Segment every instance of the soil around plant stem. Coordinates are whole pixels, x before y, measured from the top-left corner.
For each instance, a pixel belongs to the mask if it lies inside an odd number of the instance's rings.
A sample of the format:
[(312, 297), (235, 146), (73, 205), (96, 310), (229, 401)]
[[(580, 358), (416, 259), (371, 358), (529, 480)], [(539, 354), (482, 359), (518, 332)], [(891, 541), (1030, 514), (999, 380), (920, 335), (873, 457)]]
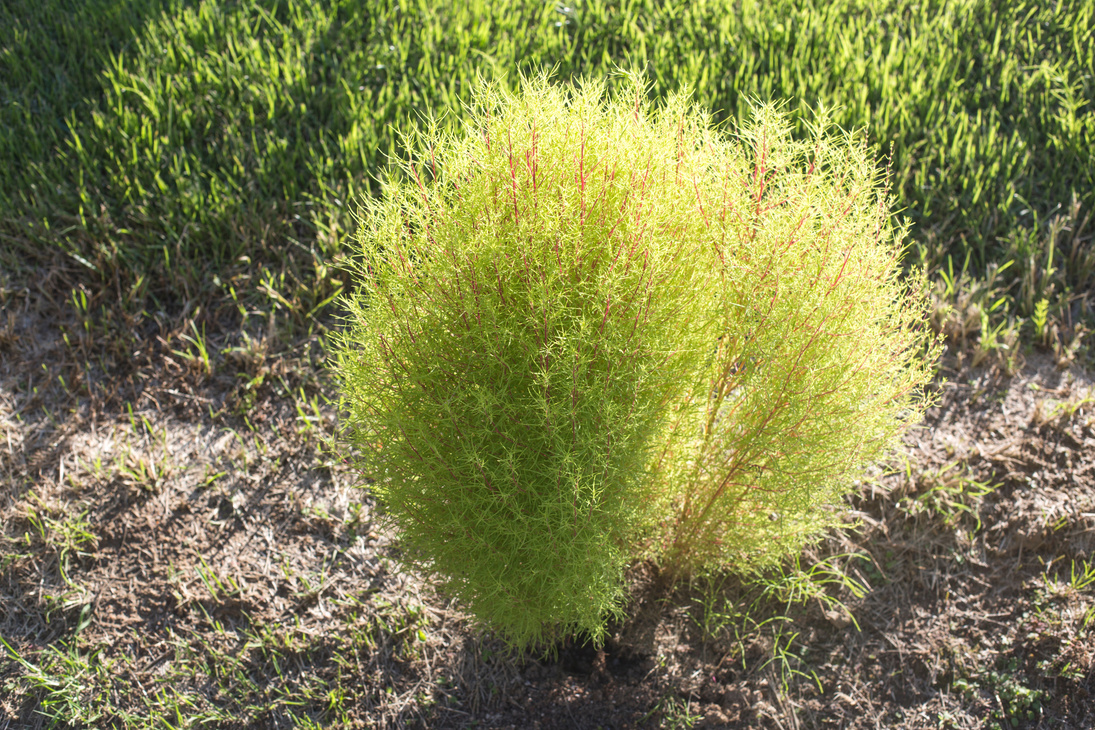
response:
[(1095, 429), (1092, 373), (1058, 369), (1049, 355), (1030, 353), (1022, 370), (1010, 377), (997, 367), (970, 369), (949, 355), (936, 384), (941, 398), (889, 467), (861, 485), (847, 507), (852, 529), (823, 540), (801, 558), (801, 567), (837, 565), (867, 590), (862, 596), (835, 583), (802, 604), (730, 576), (665, 589), (649, 564), (630, 571), (628, 612), (600, 651), (574, 638), (547, 656), (513, 656), (421, 577), (400, 569), (397, 549), (361, 479), (322, 445), (337, 416), (322, 395), (332, 393), (317, 337), (278, 335), (275, 320), (247, 335), (228, 317), (205, 320), (212, 352), (228, 351), (208, 373), (185, 356), (184, 317), (143, 320), (127, 333), (121, 323), (98, 322), (85, 329), (64, 304), (64, 274), (4, 297), (0, 350), (0, 634), (9, 647), (0, 654), (0, 727), (49, 727), (60, 696), (33, 679), (47, 671), (59, 683), (88, 667), (73, 695), (100, 727), (138, 726), (161, 708), (181, 707), (219, 727), (293, 727), (304, 716), (330, 727), (529, 728), (866, 728), (1095, 727), (1095, 582), (1084, 584), (1085, 566), (1095, 566)]

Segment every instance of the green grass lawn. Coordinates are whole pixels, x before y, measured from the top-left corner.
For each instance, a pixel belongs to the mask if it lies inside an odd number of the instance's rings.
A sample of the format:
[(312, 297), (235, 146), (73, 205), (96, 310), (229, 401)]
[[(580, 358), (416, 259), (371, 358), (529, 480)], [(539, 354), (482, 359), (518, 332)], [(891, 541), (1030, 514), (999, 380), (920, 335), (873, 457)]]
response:
[[(1092, 308), (1076, 298), (1092, 287), (1095, 264), (1088, 230), (1077, 230), (1095, 202), (1095, 5), (1089, 0), (1066, 2), (694, 2), (465, 2), (448, 9), (429, 2), (100, 0), (14, 0), (0, 7), (0, 253), (7, 264), (62, 250), (88, 269), (92, 281), (122, 281), (170, 306), (215, 287), (213, 275), (241, 262), (281, 267), (285, 299), (297, 308), (312, 312), (333, 292), (329, 264), (339, 256), (359, 196), (375, 193), (389, 155), (400, 154), (398, 135), (432, 112), (454, 124), (475, 73), (514, 79), (517, 73), (553, 68), (559, 80), (609, 73), (617, 64), (646, 68), (654, 96), (686, 84), (717, 119), (738, 118), (754, 99), (783, 99), (793, 110), (831, 108), (833, 121), (848, 129), (865, 127), (880, 153), (892, 153), (893, 184), (912, 225), (916, 251), (908, 258), (967, 272), (970, 280), (984, 282), (995, 267), (1014, 262), (982, 292), (981, 310), (997, 305), (991, 320), (1015, 331), (1045, 297), (1047, 317), (1072, 327)], [(1046, 334), (1026, 329), (1027, 342)]]

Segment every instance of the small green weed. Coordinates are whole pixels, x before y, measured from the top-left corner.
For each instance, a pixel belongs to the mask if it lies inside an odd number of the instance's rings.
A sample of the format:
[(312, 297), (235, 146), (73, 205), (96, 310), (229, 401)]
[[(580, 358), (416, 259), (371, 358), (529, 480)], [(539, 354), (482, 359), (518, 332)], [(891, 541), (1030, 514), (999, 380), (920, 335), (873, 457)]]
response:
[(645, 723), (655, 716), (659, 719), (658, 727), (667, 730), (684, 730), (692, 728), (702, 719), (702, 715), (691, 711), (691, 700), (687, 699), (683, 700), (674, 695), (667, 695), (656, 703), (654, 707), (645, 714), (640, 720), (640, 724)]
[(1095, 588), (1095, 561), (1090, 562), (1081, 560), (1078, 564), (1074, 559), (1071, 563), (1069, 577), (1069, 585), (1073, 590), (1080, 591), (1092, 588)]
[(778, 566), (775, 570), (755, 577), (756, 585), (762, 589), (761, 598), (774, 600), (785, 605), (788, 610), (794, 605), (801, 605), (813, 600), (818, 601), (825, 610), (846, 616), (858, 631), (859, 627), (854, 616), (837, 594), (847, 594), (857, 599), (865, 597), (870, 589), (867, 585), (849, 574), (848, 565), (853, 560), (862, 560), (870, 564), (870, 557), (861, 553), (849, 553), (830, 556), (806, 568), (801, 567), (801, 557), (795, 554), (789, 564)]
[(1058, 400), (1050, 398), (1038, 398), (1035, 402), (1035, 409), (1031, 419), (1032, 425), (1036, 427), (1048, 426), (1059, 431), (1066, 430), (1078, 416), (1083, 417), (1085, 410), (1092, 411), (1091, 407), (1095, 402), (1095, 393), (1089, 391), (1075, 394), (1066, 400)]
[(243, 593), (243, 588), (237, 579), (229, 575), (221, 577), (207, 564), (203, 557), (199, 556), (199, 566), (195, 567), (195, 571), (215, 605), (238, 599)]
[(31, 658), (22, 655), (0, 635), (0, 643), (11, 662), (22, 671), (13, 681), (21, 689), (38, 697), (37, 710), (55, 725), (90, 727), (97, 726), (109, 713), (113, 685), (110, 662), (101, 659), (99, 650), (81, 651), (74, 641), (48, 648)]
[(969, 699), (981, 697), (988, 700), (992, 708), (989, 713), (989, 718), (997, 730), (1009, 730), (1018, 726), (1022, 722), (1036, 722), (1041, 717), (1044, 703), (1050, 699), (1044, 690), (1034, 689), (1025, 684), (1018, 671), (1017, 662), (1013, 659), (1003, 663), (1002, 668), (989, 670), (978, 674), (972, 678), (956, 678), (951, 685), (952, 689)]
[[(844, 601), (844, 597), (862, 598), (870, 589), (864, 582), (852, 576), (851, 562), (855, 560), (870, 561), (863, 553), (831, 555), (805, 568), (797, 555), (785, 564), (731, 583), (725, 577), (707, 576), (700, 583), (699, 616), (694, 619), (702, 631), (705, 641), (729, 641), (732, 649), (723, 659), (740, 660), (741, 669), (755, 674), (770, 670), (779, 681), (785, 692), (795, 680), (803, 679), (820, 686), (820, 678), (808, 665), (809, 647), (805, 644), (791, 614), (794, 609), (815, 600), (835, 625), (859, 627), (856, 618)], [(728, 585), (734, 585), (739, 595), (732, 597), (725, 592)], [(758, 658), (755, 652), (757, 646), (766, 647)]]
[(72, 576), (79, 559), (91, 557), (98, 544), (98, 538), (89, 522), (87, 508), (74, 515), (67, 506), (46, 505), (33, 491), (27, 497), (29, 503), (25, 509), (25, 517), (31, 529), (23, 537), (24, 546), (35, 554), (52, 553), (56, 558), (56, 566), (60, 579), (59, 583), (43, 579), (40, 596), (44, 604), (44, 617), (48, 624), (56, 616), (69, 616), (79, 607), (80, 612), (75, 624), (76, 632), (86, 628), (90, 616), (92, 596), (89, 590)]
[(980, 530), (982, 525), (979, 513), (980, 506), (985, 497), (993, 493), (1000, 486), (975, 478), (969, 465), (963, 461), (953, 461), (936, 468), (914, 476), (910, 469), (908, 476), (914, 493), (898, 501), (898, 508), (914, 518), (926, 514), (942, 519), (943, 524), (949, 527), (958, 523), (962, 518), (967, 517), (973, 519), (975, 532)]
[(189, 323), (192, 332), (192, 336), (185, 333), (181, 333), (178, 337), (194, 347), (193, 351), (189, 346), (185, 351), (177, 350), (172, 350), (172, 354), (177, 355), (202, 377), (208, 376), (214, 373), (206, 337), (204, 323), (200, 334), (197, 329), (192, 318)]

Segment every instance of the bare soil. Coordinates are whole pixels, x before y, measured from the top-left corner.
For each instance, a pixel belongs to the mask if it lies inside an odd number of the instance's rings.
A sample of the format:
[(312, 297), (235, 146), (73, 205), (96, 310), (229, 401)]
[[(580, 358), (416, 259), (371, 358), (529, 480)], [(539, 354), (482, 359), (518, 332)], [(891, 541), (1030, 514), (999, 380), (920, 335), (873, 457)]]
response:
[(1078, 369), (1059, 371), (1049, 357), (1033, 352), (1013, 377), (991, 367), (971, 370), (949, 355), (937, 384), (940, 400), (891, 466), (862, 484), (849, 506), (851, 529), (815, 545), (800, 566), (836, 565), (869, 590), (861, 596), (836, 582), (803, 603), (732, 577), (666, 589), (648, 565), (633, 568), (628, 615), (600, 651), (575, 639), (546, 656), (513, 656), (419, 577), (400, 571), (397, 549), (378, 522), (368, 490), (322, 443), (336, 426), (319, 338), (289, 331), (275, 316), (251, 331), (221, 312), (203, 315), (214, 363), (209, 373), (187, 352), (188, 314), (82, 318), (70, 301), (64, 272), (41, 276), (34, 286), (4, 290), (0, 322), (0, 638), (0, 729), (49, 727), (48, 712), (99, 727), (155, 725), (153, 715), (178, 709), (209, 727), (293, 727), (304, 717), (332, 727), (642, 728), (651, 727), (792, 728), (1095, 728), (1095, 583), (1083, 584), (1084, 568), (1095, 563), (1095, 403), (1095, 377)]

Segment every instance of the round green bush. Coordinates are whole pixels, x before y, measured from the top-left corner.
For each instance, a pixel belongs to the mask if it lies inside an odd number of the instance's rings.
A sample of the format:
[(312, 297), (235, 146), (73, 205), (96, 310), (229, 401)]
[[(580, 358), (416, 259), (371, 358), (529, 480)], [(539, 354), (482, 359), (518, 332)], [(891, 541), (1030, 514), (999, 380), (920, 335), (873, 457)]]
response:
[(719, 336), (715, 356), (698, 372), (679, 411), (662, 459), (651, 466), (650, 475), (668, 500), (654, 555), (676, 575), (728, 568), (757, 572), (801, 550), (808, 540), (845, 521), (840, 502), (868, 466), (891, 450), (907, 427), (919, 420), (926, 405), (923, 390), (930, 378), (940, 345), (928, 329), (924, 272), (902, 275), (900, 264), (905, 228), (893, 219), (885, 178), (864, 144), (852, 135), (833, 133), (819, 114), (809, 139), (794, 141), (785, 117), (770, 107), (758, 109), (752, 122), (724, 144), (722, 161), (706, 195), (698, 194), (708, 222), (706, 233), (720, 280), (712, 295), (718, 302)]
[(345, 437), (398, 534), (407, 562), (430, 574), (513, 646), (540, 644), (577, 629), (600, 641), (608, 618), (620, 611), (624, 569), (637, 558), (653, 558), (675, 575), (727, 566), (749, 568), (780, 557), (834, 521), (832, 509), (856, 471), (887, 448), (922, 406), (919, 392), (928, 376), (921, 287), (898, 277), (899, 240), (872, 160), (862, 146), (820, 130), (809, 143), (793, 142), (779, 113), (765, 108), (737, 139), (719, 133), (681, 95), (654, 109), (639, 78), (621, 75), (612, 94), (602, 82), (560, 89), (541, 77), (512, 94), (482, 83), (460, 133), (444, 133), (435, 124), (405, 139), (416, 154), (363, 211), (358, 268), (362, 286), (346, 300), (350, 321), (335, 350), (343, 391)]

